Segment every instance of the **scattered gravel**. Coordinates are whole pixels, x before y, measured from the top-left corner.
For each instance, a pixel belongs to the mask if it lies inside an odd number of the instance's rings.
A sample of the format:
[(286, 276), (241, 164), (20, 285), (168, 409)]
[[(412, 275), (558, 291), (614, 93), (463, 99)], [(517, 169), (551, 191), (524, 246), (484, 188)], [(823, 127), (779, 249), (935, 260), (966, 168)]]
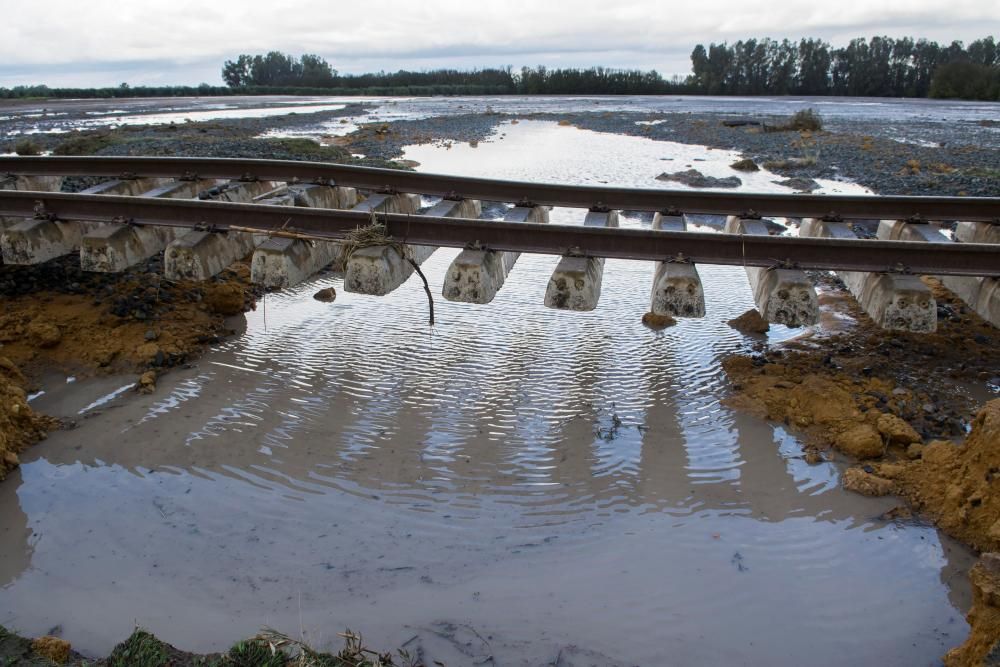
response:
[[(546, 120), (590, 130), (740, 151), (745, 157), (803, 185), (802, 191), (810, 189), (809, 179), (821, 178), (851, 180), (882, 194), (982, 196), (1000, 196), (1000, 128), (976, 122), (917, 121), (903, 125), (898, 121), (840, 119), (827, 123), (827, 130), (812, 132), (766, 132), (764, 126), (779, 126), (784, 119), (772, 116), (741, 118), (732, 114), (690, 113), (581, 112), (527, 114), (519, 118)], [(399, 159), (405, 146), (413, 144), (486, 141), (504, 131), (503, 123), (514, 122), (518, 117), (494, 112), (453, 115), (366, 125), (349, 136), (326, 139), (335, 145), (322, 147), (305, 139), (260, 139), (266, 131), (323, 136), (334, 120), (360, 116), (372, 105), (350, 104), (338, 111), (304, 112), (275, 116), (153, 126), (136, 126), (81, 132), (74, 136), (100, 136), (112, 142), (95, 150), (98, 155), (165, 155), (307, 159), (392, 167), (387, 161)], [(67, 139), (67, 135), (30, 135), (43, 150), (51, 150)], [(11, 128), (0, 122), (0, 137)]]

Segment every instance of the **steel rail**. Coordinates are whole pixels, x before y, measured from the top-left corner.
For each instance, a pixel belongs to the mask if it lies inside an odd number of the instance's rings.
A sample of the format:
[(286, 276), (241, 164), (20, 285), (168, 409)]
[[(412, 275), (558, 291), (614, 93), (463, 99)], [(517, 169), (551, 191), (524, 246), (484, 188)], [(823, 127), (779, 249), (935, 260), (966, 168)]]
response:
[[(409, 244), (451, 247), (475, 247), (555, 255), (576, 254), (597, 257), (662, 261), (676, 260), (712, 264), (759, 266), (793, 265), (804, 269), (870, 271), (903, 271), (918, 274), (1000, 276), (1000, 245), (949, 243), (933, 244), (916, 242), (761, 236), (504, 222), (397, 214), (379, 215), (393, 238)], [(343, 210), (117, 196), (20, 191), (0, 191), (0, 216), (188, 227), (205, 227), (219, 231), (250, 228), (264, 232), (288, 231), (335, 240), (370, 222), (370, 214)]]
[(364, 189), (460, 197), (490, 201), (527, 202), (542, 205), (589, 208), (594, 206), (627, 210), (666, 211), (701, 214), (858, 219), (953, 220), (1000, 222), (1000, 198), (898, 196), (798, 195), (716, 192), (658, 189), (638, 189), (517, 182), (313, 162), (222, 158), (154, 157), (50, 157), (0, 157), (0, 173), (28, 175), (81, 175), (111, 177), (149, 177), (294, 181), (327, 183)]

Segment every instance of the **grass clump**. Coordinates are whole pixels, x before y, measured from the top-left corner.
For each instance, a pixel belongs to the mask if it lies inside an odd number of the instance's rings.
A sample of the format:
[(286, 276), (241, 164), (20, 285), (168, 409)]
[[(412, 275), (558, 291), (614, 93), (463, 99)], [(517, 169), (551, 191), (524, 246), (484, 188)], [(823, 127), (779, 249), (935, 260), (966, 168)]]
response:
[(1000, 169), (988, 167), (973, 167), (973, 168), (962, 169), (962, 173), (969, 176), (994, 180), (1000, 180)]
[(17, 142), (14, 147), (14, 152), (20, 156), (36, 156), (41, 154), (42, 150), (41, 146), (32, 140), (25, 137)]
[(348, 152), (338, 146), (324, 146), (311, 139), (303, 138), (282, 138), (266, 140), (275, 147), (296, 157), (317, 161), (342, 161), (351, 156)]
[(53, 155), (72, 156), (79, 156), (94, 155), (104, 148), (112, 144), (112, 140), (107, 135), (101, 134), (88, 134), (73, 137), (57, 145), (53, 150)]
[(798, 111), (783, 124), (774, 126), (765, 125), (763, 129), (767, 132), (787, 132), (791, 131), (808, 132), (813, 132), (823, 130), (823, 123), (820, 114), (813, 109), (809, 108)]
[(256, 637), (248, 640), (241, 641), (232, 646), (226, 656), (226, 664), (236, 667), (284, 667), (288, 662), (288, 657), (275, 645), (260, 637)]
[(140, 628), (136, 628), (130, 637), (116, 646), (108, 658), (107, 663), (109, 667), (166, 667), (169, 663), (169, 653), (167, 645), (148, 632)]
[(821, 116), (811, 108), (798, 111), (792, 117), (786, 127), (792, 130), (799, 131), (820, 131), (823, 127)]
[(0, 625), (0, 665), (6, 666), (11, 665), (26, 666), (49, 667), (54, 664), (46, 658), (34, 654), (32, 650), (32, 642), (9, 631)]
[(181, 651), (157, 638), (142, 628), (136, 628), (130, 637), (116, 646), (107, 658), (95, 660), (85, 659), (77, 653), (70, 653), (65, 663), (53, 662), (32, 647), (40, 641), (22, 637), (0, 626), (0, 667), (55, 667), (59, 664), (69, 667), (415, 667), (422, 666), (421, 661), (400, 648), (396, 653), (380, 653), (364, 646), (361, 636), (348, 630), (340, 635), (344, 640), (344, 646), (337, 654), (316, 651), (305, 643), (267, 628), (254, 637), (236, 643), (225, 653), (204, 654), (200, 655)]

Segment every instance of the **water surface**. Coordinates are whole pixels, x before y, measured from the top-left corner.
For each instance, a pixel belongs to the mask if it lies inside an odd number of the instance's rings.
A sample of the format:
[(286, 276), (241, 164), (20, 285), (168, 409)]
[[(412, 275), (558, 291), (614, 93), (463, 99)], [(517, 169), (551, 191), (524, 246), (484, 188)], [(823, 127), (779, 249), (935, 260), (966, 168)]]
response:
[[(608, 260), (601, 303), (593, 313), (564, 313), (542, 307), (546, 282), (559, 258), (524, 254), (493, 303), (482, 306), (435, 301), (438, 325), (428, 327), (425, 295), (416, 277), (386, 298), (349, 295), (335, 274), (266, 297), (245, 319), (244, 330), (188, 368), (170, 373), (152, 396), (123, 396), (99, 403), (121, 385), (112, 380), (96, 384), (55, 382), (35, 403), (80, 421), (27, 452), (21, 470), (0, 486), (0, 623), (39, 635), (58, 624), (77, 649), (104, 654), (137, 623), (187, 650), (217, 650), (267, 624), (328, 647), (345, 626), (361, 631), (374, 646), (421, 646), (426, 658), (467, 665), (493, 655), (496, 663), (534, 665), (572, 657), (595, 664), (933, 665), (965, 636), (969, 553), (927, 526), (881, 519), (893, 499), (868, 499), (841, 491), (837, 464), (806, 465), (797, 439), (782, 428), (738, 415), (720, 402), (729, 388), (719, 359), (769, 340), (742, 336), (725, 323), (753, 305), (742, 267), (702, 266), (707, 315), (655, 333), (638, 321), (649, 305), (652, 263)], [(692, 165), (717, 176), (733, 155), (538, 123), (501, 126), (496, 137), (477, 146), (409, 147), (406, 154), (425, 170), (580, 183), (656, 186), (656, 171)], [(422, 267), (437, 294), (456, 250), (439, 249)], [(763, 171), (747, 179), (746, 188), (779, 189)], [(552, 221), (581, 224), (581, 212), (557, 208)], [(324, 286), (337, 289), (336, 303), (319, 303), (310, 296)], [(775, 325), (771, 343), (802, 333)], [(624, 217), (624, 226), (648, 227), (649, 217)]]

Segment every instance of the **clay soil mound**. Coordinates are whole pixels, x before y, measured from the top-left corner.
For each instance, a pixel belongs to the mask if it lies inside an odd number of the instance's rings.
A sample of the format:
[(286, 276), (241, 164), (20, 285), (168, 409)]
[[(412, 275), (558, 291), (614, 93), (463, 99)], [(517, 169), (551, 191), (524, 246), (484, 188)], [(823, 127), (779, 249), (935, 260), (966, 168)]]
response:
[(57, 425), (55, 420), (36, 414), (25, 400), (32, 376), (53, 369), (84, 376), (103, 373), (143, 373), (182, 364), (226, 333), (224, 318), (254, 307), (255, 294), (249, 284), (249, 268), (243, 264), (234, 265), (217, 278), (204, 283), (166, 281), (155, 258), (147, 266), (122, 274), (89, 274), (81, 271), (72, 257), (32, 267), (0, 266), (0, 481), (19, 462), (18, 454)]
[(949, 441), (934, 441), (922, 450), (922, 458), (907, 465), (896, 480), (899, 492), (920, 510), (930, 515), (942, 530), (981, 551), (1000, 551), (1000, 443), (1000, 398), (986, 404), (975, 417), (971, 431), (963, 444), (957, 446)]
[(26, 447), (43, 438), (48, 431), (55, 427), (55, 420), (36, 414), (28, 405), (24, 388), (26, 381), (11, 361), (5, 357), (0, 356), (0, 480), (4, 479), (9, 471), (19, 464), (18, 454)]

